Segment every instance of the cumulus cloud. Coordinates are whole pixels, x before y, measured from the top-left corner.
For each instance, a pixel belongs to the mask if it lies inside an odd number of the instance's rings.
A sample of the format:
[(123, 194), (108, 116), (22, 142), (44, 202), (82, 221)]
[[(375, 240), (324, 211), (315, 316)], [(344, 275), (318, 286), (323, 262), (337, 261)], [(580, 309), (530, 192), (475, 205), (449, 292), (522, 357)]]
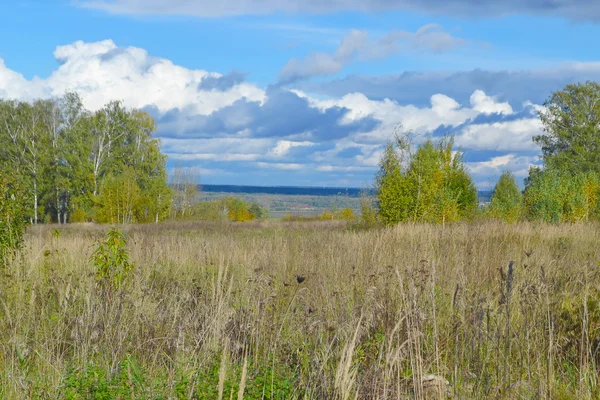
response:
[[(397, 123), (414, 132), (418, 140), (450, 133), (456, 135), (456, 143), (467, 152), (490, 153), (478, 160), (469, 160), (469, 166), (477, 177), (496, 176), (505, 168), (526, 171), (526, 161), (536, 154), (530, 137), (540, 132), (541, 127), (537, 117), (540, 106), (530, 102), (515, 106), (500, 95), (494, 95), (478, 88), (459, 99), (441, 91), (430, 94), (425, 104), (404, 104), (393, 97), (380, 99), (356, 92), (325, 100), (316, 98), (302, 91), (277, 88), (264, 89), (245, 81), (238, 75), (188, 69), (165, 59), (151, 56), (143, 49), (132, 47), (119, 47), (109, 40), (95, 43), (78, 42), (57, 48), (54, 55), (60, 64), (49, 77), (29, 80), (0, 61), (0, 97), (29, 100), (39, 97), (61, 96), (67, 89), (80, 91), (87, 108), (96, 109), (111, 100), (122, 99), (126, 106), (144, 109), (156, 118), (163, 148), (171, 163), (176, 161), (199, 166), (217, 176), (228, 174), (246, 180), (250, 170), (254, 178), (268, 179), (270, 172), (287, 183), (308, 184), (311, 177), (327, 176), (318, 183), (334, 179), (354, 182), (359, 185), (372, 179), (384, 145), (392, 136)], [(339, 52), (347, 57), (355, 51), (350, 44), (344, 44)]]
[(305, 92), (336, 97), (340, 97), (350, 93), (360, 92), (369, 98), (376, 100), (391, 99), (403, 104), (412, 104), (420, 106), (428, 104), (431, 96), (438, 93), (442, 93), (462, 103), (470, 100), (470, 96), (477, 90), (481, 90), (489, 95), (496, 96), (514, 106), (519, 106), (528, 101), (541, 105), (552, 92), (563, 87), (567, 84), (589, 80), (600, 81), (600, 62), (586, 62), (584, 63), (567, 63), (545, 68), (525, 70), (487, 70), (477, 69), (469, 71), (449, 72), (443, 71), (406, 72), (396, 75), (372, 76), (351, 76), (326, 82), (313, 82), (297, 83), (296, 88)]
[(242, 98), (207, 115), (191, 113), (187, 110), (174, 109), (158, 116), (157, 120), (161, 127), (161, 132), (166, 136), (189, 137), (241, 136), (254, 137), (271, 137), (306, 140), (332, 140), (342, 138), (356, 132), (368, 132), (378, 125), (379, 121), (367, 115), (348, 122), (343, 120), (351, 110), (335, 105), (324, 107), (315, 107), (307, 100), (290, 91), (276, 89), (267, 92), (265, 101), (252, 101)]
[(338, 48), (332, 54), (321, 52), (311, 53), (304, 58), (298, 59), (293, 57), (284, 67), (279, 75), (280, 82), (287, 83), (316, 76), (325, 76), (338, 73), (348, 64), (356, 60), (362, 61), (383, 58), (401, 50), (412, 50), (439, 53), (467, 44), (464, 39), (454, 37), (437, 24), (429, 24), (419, 28), (416, 32), (398, 31), (393, 31), (375, 40), (370, 39), (367, 31), (353, 29), (342, 39)]
[(204, 77), (198, 86), (198, 90), (211, 90), (226, 91), (241, 83), (246, 79), (246, 75), (238, 71), (232, 71), (229, 73), (224, 75), (216, 74), (212, 74)]
[(282, 12), (287, 13), (328, 13), (348, 11), (369, 11), (376, 12), (398, 10), (413, 10), (435, 14), (443, 14), (459, 16), (499, 16), (512, 14), (550, 15), (581, 20), (600, 20), (600, 4), (589, 0), (556, 0), (550, 1), (528, 0), (448, 0), (444, 1), (434, 0), (327, 0), (302, 2), (290, 0), (223, 0), (219, 1), (197, 0), (181, 0), (175, 2), (168, 0), (80, 0), (77, 4), (86, 7), (107, 11), (113, 13), (130, 14), (192, 15), (202, 17), (218, 17), (250, 14), (258, 15)]
[(241, 98), (259, 102), (264, 100), (265, 94), (263, 90), (251, 84), (241, 83), (227, 87), (223, 85), (219, 91), (202, 89), (202, 82), (206, 79), (219, 79), (205, 70), (194, 70), (173, 64), (170, 60), (150, 56), (145, 49), (134, 47), (118, 47), (111, 39), (99, 42), (87, 43), (80, 41), (71, 44), (57, 47), (53, 55), (61, 65), (46, 79), (25, 80), (18, 74), (7, 69), (4, 63), (0, 63), (0, 93), (16, 98), (31, 99), (39, 97), (54, 97), (63, 95), (67, 90), (74, 90), (80, 93), (87, 107), (96, 110), (111, 100), (122, 99), (128, 106), (139, 108), (150, 105), (162, 110), (187, 107), (198, 113), (209, 113), (231, 104)]
[(467, 165), (469, 171), (479, 183), (480, 187), (487, 187), (491, 188), (495, 185), (498, 175), (505, 171), (511, 171), (518, 178), (522, 179), (526, 178), (530, 167), (537, 164), (537, 157), (530, 155), (522, 155), (510, 153), (505, 155), (494, 157), (487, 161), (473, 162), (468, 162)]

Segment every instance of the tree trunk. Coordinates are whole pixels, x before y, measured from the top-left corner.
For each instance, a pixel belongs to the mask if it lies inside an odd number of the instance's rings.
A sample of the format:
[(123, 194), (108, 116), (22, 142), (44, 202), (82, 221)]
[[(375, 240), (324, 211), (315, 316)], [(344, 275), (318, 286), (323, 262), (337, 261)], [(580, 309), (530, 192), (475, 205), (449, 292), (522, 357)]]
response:
[(36, 225), (38, 222), (38, 202), (37, 183), (35, 179), (34, 180), (34, 221)]
[(56, 215), (57, 221), (60, 225), (61, 224), (60, 199), (59, 193), (59, 189), (60, 188), (56, 187)]

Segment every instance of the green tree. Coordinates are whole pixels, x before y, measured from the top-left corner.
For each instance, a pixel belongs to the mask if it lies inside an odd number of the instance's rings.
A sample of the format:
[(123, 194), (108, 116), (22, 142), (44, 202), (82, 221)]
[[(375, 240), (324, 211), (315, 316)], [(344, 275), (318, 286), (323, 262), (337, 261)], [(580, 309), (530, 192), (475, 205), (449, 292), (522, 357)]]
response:
[(127, 111), (122, 107), (122, 103), (114, 100), (92, 115), (90, 126), (91, 133), (92, 151), (90, 157), (92, 161), (93, 185), (93, 196), (97, 196), (103, 177), (119, 169), (119, 162), (124, 161), (118, 157), (114, 157), (115, 153), (122, 155), (123, 151), (116, 151), (124, 139), (127, 132), (128, 116)]
[(489, 207), (489, 213), (492, 217), (512, 223), (516, 222), (521, 219), (522, 213), (523, 201), (521, 191), (517, 183), (513, 174), (508, 171), (504, 171), (500, 177), (493, 191), (493, 193)]
[(473, 180), (467, 170), (465, 165), (462, 151), (453, 151), (454, 141), (454, 137), (448, 137), (440, 141), (439, 146), (443, 176), (443, 187), (456, 198), (456, 204), (460, 218), (470, 217), (477, 207), (478, 202), (477, 189)]
[(429, 220), (434, 219), (433, 210), (434, 200), (438, 194), (438, 190), (442, 183), (443, 177), (443, 173), (441, 169), (440, 153), (431, 140), (427, 140), (426, 142), (419, 146), (410, 161), (407, 177), (412, 184), (414, 201), (414, 205), (410, 216), (412, 220), (416, 221), (424, 219)]
[(379, 216), (382, 222), (387, 225), (392, 225), (406, 220), (409, 212), (412, 207), (412, 203), (413, 199), (410, 195), (409, 181), (405, 177), (402, 170), (399, 156), (393, 143), (389, 143), (386, 147), (382, 158), (379, 164), (379, 171), (376, 177), (375, 185), (376, 193), (376, 198), (379, 211)]
[(95, 198), (96, 208), (96, 221), (103, 223), (113, 223), (125, 224), (134, 223), (139, 221), (142, 196), (142, 192), (137, 183), (135, 177), (135, 171), (131, 168), (126, 168), (122, 174), (116, 175), (110, 175), (104, 179), (101, 186), (99, 195)]
[(268, 218), (268, 210), (262, 207), (257, 202), (253, 202), (255, 203), (252, 203), (248, 210), (250, 213), (254, 215), (256, 219), (264, 219)]
[[(85, 221), (93, 219), (95, 211), (109, 203), (106, 192), (99, 198), (100, 190), (103, 186), (110, 187), (116, 177), (124, 174), (126, 170), (132, 171), (141, 198), (134, 218), (140, 222), (157, 221), (166, 218), (171, 204), (172, 193), (167, 183), (166, 166), (166, 156), (160, 153), (160, 141), (152, 136), (156, 128), (153, 119), (145, 112), (124, 108), (120, 102), (112, 102), (94, 113), (87, 111), (77, 93), (66, 93), (63, 98), (55, 100), (39, 100), (32, 102), (0, 101), (0, 166), (19, 181), (25, 194), (21, 199), (26, 217), (32, 222), (51, 221), (62, 223), (73, 221)], [(102, 200), (102, 206), (97, 204), (98, 199)], [(104, 185), (105, 178), (111, 184)]]
[(228, 196), (229, 197), (224, 197), (221, 201), (226, 211), (229, 220), (237, 222), (243, 222), (253, 220), (257, 217), (250, 210), (251, 206), (242, 199)]
[(144, 192), (144, 199), (142, 203), (143, 208), (142, 212), (144, 216), (143, 220), (148, 221), (152, 220), (157, 223), (169, 217), (172, 200), (172, 190), (169, 188), (165, 177), (157, 176), (146, 182), (146, 186)]
[(549, 169), (536, 174), (525, 191), (524, 198), (524, 208), (528, 219), (553, 223), (586, 221), (598, 214), (598, 200), (600, 192), (600, 181), (596, 173), (580, 173), (572, 174), (554, 169)]
[[(462, 157), (462, 153), (453, 151), (453, 138), (445, 138), (436, 143), (431, 140), (426, 140), (413, 152), (407, 144), (410, 140), (406, 136), (397, 138), (395, 148), (391, 143), (387, 146), (381, 161), (376, 181), (376, 187), (380, 219), (388, 225), (404, 221), (422, 221), (442, 223), (457, 221), (470, 215), (477, 205), (477, 194), (475, 186), (465, 167)], [(407, 167), (403, 172), (401, 160), (406, 161)]]
[(14, 251), (19, 249), (22, 243), (26, 221), (24, 217), (24, 211), (22, 202), (23, 192), (18, 182), (15, 178), (0, 170), (0, 267), (4, 265), (8, 256)]
[(61, 213), (63, 222), (81, 222), (92, 219), (93, 213), (93, 206), (92, 195), (94, 184), (92, 149), (93, 145), (91, 113), (84, 108), (81, 98), (77, 93), (69, 92), (60, 100), (59, 105), (62, 116), (62, 128), (59, 138), (59, 147), (60, 154), (58, 163), (60, 167), (60, 172), (57, 176), (58, 180), (54, 185), (58, 190), (56, 201), (50, 200), (50, 208), (54, 209), (58, 217)]
[(541, 148), (546, 169), (557, 169), (571, 173), (596, 171), (600, 173), (600, 84), (588, 81), (589, 82), (566, 85), (564, 89), (554, 92), (545, 104), (545, 110), (540, 112), (540, 117), (545, 133), (532, 138)]
[(4, 131), (0, 133), (4, 138), (3, 143), (5, 147), (4, 154), (6, 158), (5, 163), (11, 164), (13, 172), (18, 177), (27, 193), (26, 212), (32, 223), (37, 223), (40, 218), (40, 199), (43, 192), (43, 182), (42, 177), (45, 165), (47, 165), (49, 153), (48, 148), (48, 137), (44, 129), (43, 101), (38, 101), (32, 104), (24, 102), (4, 102), (0, 118), (4, 121), (0, 124)]

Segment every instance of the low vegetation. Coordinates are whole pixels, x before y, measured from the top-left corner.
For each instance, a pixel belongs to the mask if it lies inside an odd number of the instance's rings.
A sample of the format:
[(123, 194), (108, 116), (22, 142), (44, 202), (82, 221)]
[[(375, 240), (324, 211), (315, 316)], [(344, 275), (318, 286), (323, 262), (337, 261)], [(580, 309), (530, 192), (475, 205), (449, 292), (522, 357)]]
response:
[(319, 215), (311, 216), (306, 216), (294, 215), (290, 213), (284, 216), (283, 221), (288, 222), (296, 222), (319, 221), (335, 221), (333, 220), (351, 222), (356, 221), (357, 218), (354, 212), (351, 208), (345, 208), (338, 210), (326, 210)]
[[(464, 225), (400, 225), (389, 229), (354, 232), (335, 222), (317, 221), (310, 224), (261, 223), (233, 224), (166, 224), (129, 227), (122, 235), (95, 225), (30, 228), (21, 253), (13, 256), (3, 268), (0, 283), (0, 398), (102, 399), (233, 398), (257, 399), (440, 398), (435, 389), (455, 398), (597, 398), (600, 354), (600, 276), (598, 267), (600, 228), (597, 224), (549, 225), (487, 223)], [(429, 388), (430, 375), (450, 383)]]

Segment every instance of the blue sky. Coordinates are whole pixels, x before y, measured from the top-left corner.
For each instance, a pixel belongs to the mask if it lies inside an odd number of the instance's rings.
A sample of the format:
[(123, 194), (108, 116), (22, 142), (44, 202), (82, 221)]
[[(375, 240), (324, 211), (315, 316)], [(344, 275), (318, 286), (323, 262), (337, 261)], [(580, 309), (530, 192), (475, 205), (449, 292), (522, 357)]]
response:
[(194, 166), (200, 171), (202, 183), (273, 185), (360, 186), (371, 184), (381, 151), (399, 123), (416, 134), (417, 140), (452, 132), (479, 187), (491, 186), (503, 170), (511, 170), (523, 179), (530, 164), (538, 162), (539, 151), (530, 140), (542, 130), (536, 115), (550, 93), (572, 82), (600, 79), (597, 39), (600, 35), (600, 6), (585, 0), (542, 2), (534, 0), (445, 0), (323, 0), (315, 3), (286, 0), (178, 0), (44, 0), (29, 0), (0, 5), (0, 83), (0, 98), (28, 99), (59, 96), (67, 90), (79, 90), (88, 108), (97, 109), (110, 100), (123, 100), (127, 106), (146, 110), (156, 118), (164, 152), (169, 155), (169, 167)]

